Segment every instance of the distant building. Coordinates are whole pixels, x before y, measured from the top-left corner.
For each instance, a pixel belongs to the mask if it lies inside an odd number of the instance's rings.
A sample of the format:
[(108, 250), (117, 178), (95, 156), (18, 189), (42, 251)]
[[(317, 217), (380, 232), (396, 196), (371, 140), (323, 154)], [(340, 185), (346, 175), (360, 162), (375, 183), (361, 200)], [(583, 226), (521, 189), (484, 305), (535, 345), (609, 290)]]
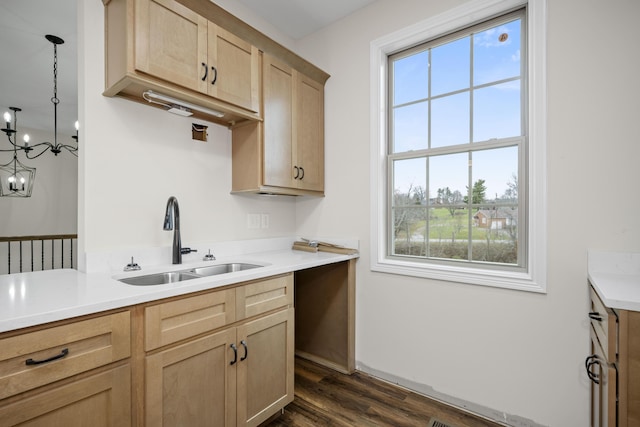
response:
[(480, 210), (474, 215), (474, 224), (476, 227), (490, 229), (498, 230), (517, 226), (518, 216), (518, 212), (517, 208), (500, 207), (492, 209)]

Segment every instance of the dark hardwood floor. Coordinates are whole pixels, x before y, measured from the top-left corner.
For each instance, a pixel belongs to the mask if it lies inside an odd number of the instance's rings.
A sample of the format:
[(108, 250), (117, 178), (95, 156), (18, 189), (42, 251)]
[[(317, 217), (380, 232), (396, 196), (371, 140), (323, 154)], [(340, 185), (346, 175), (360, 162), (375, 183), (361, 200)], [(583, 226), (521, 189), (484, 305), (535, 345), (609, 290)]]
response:
[[(474, 416), (407, 390), (373, 378), (363, 373), (357, 372), (352, 375), (344, 375), (303, 359), (296, 358), (295, 375), (295, 400), (286, 407), (284, 413), (273, 419), (263, 427), (275, 427), (287, 426), (302, 427), (335, 426), (341, 427), (366, 426), (386, 426), (401, 427), (405, 426), (426, 427), (498, 427), (499, 425)], [(432, 417), (438, 420), (435, 424), (429, 424)]]

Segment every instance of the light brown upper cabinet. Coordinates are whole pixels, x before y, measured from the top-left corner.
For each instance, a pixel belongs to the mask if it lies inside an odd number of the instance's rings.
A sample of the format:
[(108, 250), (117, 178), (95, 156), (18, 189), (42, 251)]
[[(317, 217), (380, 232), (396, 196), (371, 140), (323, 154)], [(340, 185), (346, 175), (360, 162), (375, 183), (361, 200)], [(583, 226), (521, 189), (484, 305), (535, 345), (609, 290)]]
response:
[(119, 95), (141, 101), (143, 92), (148, 89), (195, 104), (225, 113), (223, 118), (204, 117), (227, 125), (246, 120), (259, 120), (260, 69), (258, 48), (214, 23), (175, 0), (103, 0), (105, 4), (107, 73), (105, 96)]
[(233, 131), (233, 175), (232, 192), (251, 192), (296, 195), (309, 195), (322, 196), (324, 192), (324, 85), (312, 79), (286, 64), (267, 54), (263, 54), (263, 109), (264, 123), (254, 123), (237, 127)]
[(136, 40), (135, 47), (135, 69), (199, 92), (207, 93), (208, 81), (204, 78), (208, 71), (207, 45), (208, 21), (204, 18), (180, 4), (172, 0), (136, 0), (135, 19)]
[(135, 61), (136, 69), (228, 102), (254, 112), (258, 112), (259, 102), (259, 53), (256, 47), (234, 35), (173, 0), (136, 0), (136, 25), (137, 37)]
[(296, 73), (294, 92), (296, 104), (293, 112), (294, 132), (294, 140), (292, 157), (295, 161), (294, 168), (298, 167), (297, 178), (294, 173), (294, 181), (300, 189), (315, 191), (324, 191), (324, 86), (300, 73)]
[(209, 21), (208, 28), (208, 40), (209, 80), (208, 91), (210, 95), (237, 105), (251, 111), (259, 112), (259, 52), (256, 47)]

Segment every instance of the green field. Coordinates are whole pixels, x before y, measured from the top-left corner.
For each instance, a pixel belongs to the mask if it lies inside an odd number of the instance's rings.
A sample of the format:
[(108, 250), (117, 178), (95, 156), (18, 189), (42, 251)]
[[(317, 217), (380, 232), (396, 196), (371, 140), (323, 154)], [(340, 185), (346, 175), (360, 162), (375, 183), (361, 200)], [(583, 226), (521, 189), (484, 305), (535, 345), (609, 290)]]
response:
[(500, 230), (478, 227), (473, 219), (469, 220), (468, 209), (464, 208), (455, 210), (453, 216), (448, 208), (429, 208), (429, 229), (428, 246), (425, 238), (427, 225), (425, 208), (409, 207), (396, 213), (404, 216), (401, 221), (397, 221), (394, 243), (394, 254), (401, 255), (426, 256), (431, 257), (453, 259), (469, 259), (469, 239), (472, 240), (472, 260), (514, 264), (517, 263), (517, 241), (508, 233), (515, 230)]

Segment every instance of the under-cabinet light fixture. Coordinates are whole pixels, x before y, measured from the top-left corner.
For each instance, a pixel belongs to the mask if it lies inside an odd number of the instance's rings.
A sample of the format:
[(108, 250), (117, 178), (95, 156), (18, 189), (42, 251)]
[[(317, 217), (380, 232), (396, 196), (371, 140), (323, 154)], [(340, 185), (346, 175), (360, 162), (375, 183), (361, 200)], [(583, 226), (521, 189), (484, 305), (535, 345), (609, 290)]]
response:
[(143, 98), (149, 102), (165, 106), (168, 112), (187, 117), (193, 114), (191, 110), (194, 110), (220, 118), (224, 116), (224, 113), (211, 109), (187, 102), (162, 94), (150, 90), (143, 92)]

